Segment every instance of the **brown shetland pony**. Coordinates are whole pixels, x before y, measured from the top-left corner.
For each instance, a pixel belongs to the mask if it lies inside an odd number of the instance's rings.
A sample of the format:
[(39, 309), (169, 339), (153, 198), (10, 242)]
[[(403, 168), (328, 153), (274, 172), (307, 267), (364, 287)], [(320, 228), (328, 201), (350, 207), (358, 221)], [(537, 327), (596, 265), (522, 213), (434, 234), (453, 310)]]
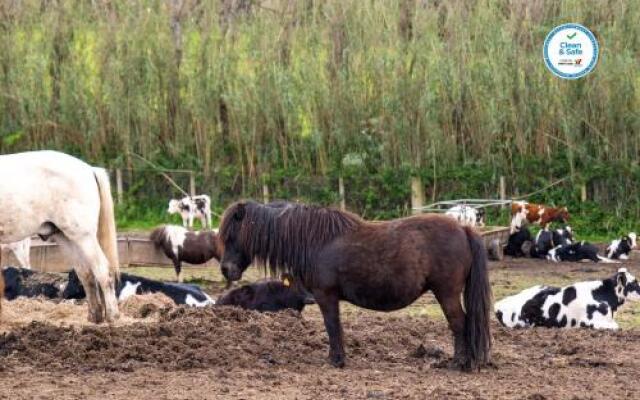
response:
[[(476, 369), (489, 361), (491, 344), (490, 319), (491, 290), (488, 279), (486, 251), (480, 236), (471, 228), (462, 226), (449, 217), (437, 215), (423, 215), (376, 223), (364, 221), (356, 215), (335, 209), (281, 202), (264, 205), (249, 201), (232, 204), (225, 212), (221, 224), (220, 233), (224, 247), (221, 270), (227, 280), (238, 281), (248, 266), (254, 261), (274, 273), (289, 272), (312, 293), (321, 310), (330, 342), (329, 359), (334, 366), (344, 367), (345, 356), (339, 310), (339, 301), (344, 300), (361, 307), (383, 311), (398, 310), (411, 304), (425, 292), (431, 290), (442, 307), (454, 337), (454, 364), (466, 370)], [(464, 308), (460, 298), (463, 293)]]

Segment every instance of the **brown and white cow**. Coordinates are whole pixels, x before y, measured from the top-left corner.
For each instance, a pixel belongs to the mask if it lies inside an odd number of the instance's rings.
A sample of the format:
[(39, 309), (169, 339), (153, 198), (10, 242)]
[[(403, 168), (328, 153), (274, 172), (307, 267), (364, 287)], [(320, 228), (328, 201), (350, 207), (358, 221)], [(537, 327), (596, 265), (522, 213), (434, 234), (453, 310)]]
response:
[(514, 201), (511, 206), (511, 213), (512, 217), (511, 224), (511, 233), (515, 232), (520, 228), (527, 223), (537, 224), (546, 230), (551, 222), (560, 222), (565, 223), (569, 221), (569, 215), (567, 207), (557, 208), (520, 201)]

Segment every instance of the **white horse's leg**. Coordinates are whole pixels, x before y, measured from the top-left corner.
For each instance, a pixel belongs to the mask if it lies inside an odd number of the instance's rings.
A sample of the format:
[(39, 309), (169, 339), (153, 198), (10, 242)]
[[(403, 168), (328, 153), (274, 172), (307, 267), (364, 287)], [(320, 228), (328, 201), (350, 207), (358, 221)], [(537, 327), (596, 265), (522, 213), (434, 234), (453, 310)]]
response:
[(100, 296), (99, 298), (104, 306), (105, 310), (104, 309), (107, 322), (113, 322), (119, 318), (118, 306), (115, 289), (115, 283), (110, 274), (108, 261), (100, 247), (97, 238), (89, 236), (86, 236), (76, 241), (83, 264), (88, 266), (90, 272), (97, 283), (96, 287), (101, 289), (97, 291)]
[(104, 322), (104, 308), (100, 299), (96, 282), (94, 277), (89, 267), (85, 265), (80, 264), (74, 268), (85, 291), (88, 304), (88, 321), (97, 324)]
[(64, 249), (66, 253), (71, 255), (74, 260), (76, 265), (74, 268), (85, 291), (88, 307), (88, 321), (97, 324), (104, 321), (104, 314), (102, 305), (97, 294), (97, 285), (91, 270), (86, 263), (79, 246), (62, 234), (55, 235), (55, 241)]

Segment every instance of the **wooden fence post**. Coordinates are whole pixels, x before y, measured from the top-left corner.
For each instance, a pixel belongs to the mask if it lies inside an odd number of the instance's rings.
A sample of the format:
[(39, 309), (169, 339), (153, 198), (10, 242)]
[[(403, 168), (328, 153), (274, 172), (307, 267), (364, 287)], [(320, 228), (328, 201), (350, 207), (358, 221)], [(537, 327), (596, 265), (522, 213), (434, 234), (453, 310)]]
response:
[(122, 171), (119, 167), (116, 170), (116, 180), (117, 200), (118, 204), (122, 204), (123, 202), (123, 188), (122, 175)]
[(192, 197), (196, 195), (196, 188), (195, 177), (195, 173), (194, 171), (190, 171), (189, 174), (189, 178), (190, 196)]
[(338, 182), (339, 187), (339, 191), (340, 209), (344, 211), (346, 210), (346, 205), (345, 192), (344, 181), (343, 177), (340, 176)]
[[(506, 199), (506, 180), (504, 176), (500, 176), (499, 185), (500, 196), (500, 200), (505, 201)], [(502, 203), (501, 208), (505, 208), (505, 204), (503, 204)]]
[(583, 203), (587, 201), (587, 189), (586, 184), (582, 184), (580, 190), (581, 188), (581, 202), (583, 202)]
[(263, 203), (265, 204), (269, 203), (270, 200), (269, 191), (268, 185), (265, 183), (263, 183), (262, 189), (263, 199)]
[(424, 205), (424, 192), (421, 177), (411, 177), (411, 205), (413, 214), (418, 214), (423, 213), (421, 209)]

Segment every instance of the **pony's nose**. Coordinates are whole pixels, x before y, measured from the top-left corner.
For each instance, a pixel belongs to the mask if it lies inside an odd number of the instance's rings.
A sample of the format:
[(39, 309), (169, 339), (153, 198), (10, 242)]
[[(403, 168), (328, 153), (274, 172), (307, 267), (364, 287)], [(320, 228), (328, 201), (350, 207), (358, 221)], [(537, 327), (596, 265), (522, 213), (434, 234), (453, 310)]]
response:
[(228, 278), (228, 273), (229, 271), (227, 266), (226, 265), (222, 265), (221, 267), (221, 271), (224, 277), (227, 278)]

